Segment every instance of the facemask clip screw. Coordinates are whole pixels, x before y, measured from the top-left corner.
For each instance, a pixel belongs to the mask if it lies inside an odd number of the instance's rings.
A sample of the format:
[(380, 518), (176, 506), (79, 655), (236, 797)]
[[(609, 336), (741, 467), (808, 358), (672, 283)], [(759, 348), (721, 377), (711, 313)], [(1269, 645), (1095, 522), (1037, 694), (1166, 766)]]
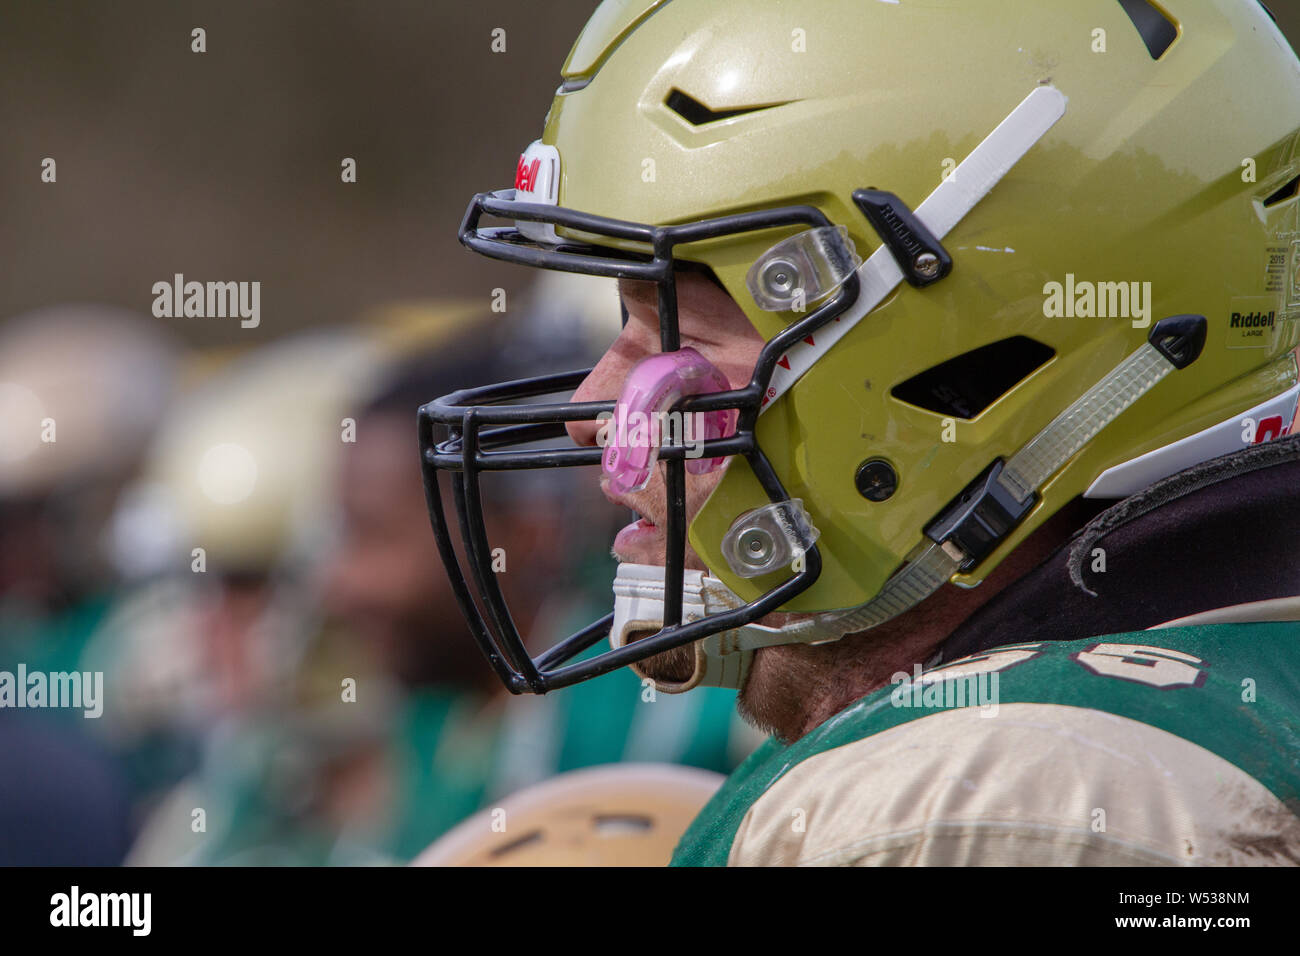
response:
[(917, 256), (914, 262), (914, 268), (917, 274), (928, 279), (932, 279), (938, 276), (941, 268), (941, 260), (935, 255), (928, 252), (924, 252)]

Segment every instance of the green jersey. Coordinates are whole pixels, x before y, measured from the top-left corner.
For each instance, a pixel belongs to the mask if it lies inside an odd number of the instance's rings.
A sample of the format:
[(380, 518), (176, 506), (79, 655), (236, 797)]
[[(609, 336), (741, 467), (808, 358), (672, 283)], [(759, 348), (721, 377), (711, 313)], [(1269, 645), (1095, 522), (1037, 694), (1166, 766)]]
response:
[(1065, 642), (1034, 642), (998, 647), (917, 675), (901, 675), (788, 746), (769, 740), (738, 769), (692, 824), (677, 847), (673, 865), (860, 864), (1151, 864), (1300, 863), (1300, 660), (1300, 623), (1249, 623), (1160, 629)]

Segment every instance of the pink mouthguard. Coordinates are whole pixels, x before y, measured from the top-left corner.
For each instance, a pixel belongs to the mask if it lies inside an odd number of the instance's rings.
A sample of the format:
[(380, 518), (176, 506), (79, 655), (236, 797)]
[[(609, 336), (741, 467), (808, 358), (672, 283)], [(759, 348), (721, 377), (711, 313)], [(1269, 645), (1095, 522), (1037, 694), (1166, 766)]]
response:
[[(640, 490), (648, 484), (659, 455), (663, 415), (683, 396), (723, 391), (730, 387), (724, 375), (693, 348), (683, 348), (678, 351), (651, 356), (638, 362), (629, 374), (606, 432), (606, 448), (602, 461), (602, 471), (609, 477), (611, 490), (619, 494)], [(684, 445), (723, 437), (732, 431), (734, 409), (705, 412), (682, 413), (675, 429)], [(686, 458), (686, 470), (693, 475), (706, 474), (723, 466), (724, 458)]]

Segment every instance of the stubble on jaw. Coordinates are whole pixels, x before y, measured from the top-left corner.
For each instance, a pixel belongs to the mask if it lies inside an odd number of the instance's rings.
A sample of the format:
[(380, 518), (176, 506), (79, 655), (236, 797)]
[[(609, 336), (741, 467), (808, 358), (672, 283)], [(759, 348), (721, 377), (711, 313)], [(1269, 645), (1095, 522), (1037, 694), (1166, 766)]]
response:
[(949, 620), (950, 611), (939, 594), (932, 599), (942, 603), (922, 605), (871, 631), (848, 635), (836, 641), (816, 645), (786, 644), (758, 649), (737, 704), (741, 716), (754, 727), (789, 744), (871, 692), (887, 685), (896, 671), (911, 672), (913, 663), (924, 663), (955, 624)]
[[(638, 663), (638, 666), (644, 674), (659, 683), (684, 683), (694, 675), (695, 655), (693, 642), (658, 653)], [(633, 633), (633, 640), (650, 636), (654, 633), (648, 631)]]

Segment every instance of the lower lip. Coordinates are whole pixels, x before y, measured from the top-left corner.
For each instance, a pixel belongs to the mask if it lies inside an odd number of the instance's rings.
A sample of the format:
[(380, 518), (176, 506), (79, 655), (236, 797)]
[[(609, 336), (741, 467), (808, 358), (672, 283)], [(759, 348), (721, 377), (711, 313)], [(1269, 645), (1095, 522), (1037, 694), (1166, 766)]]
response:
[(634, 549), (640, 550), (658, 543), (660, 539), (660, 529), (644, 519), (639, 519), (620, 530), (614, 542), (614, 551), (621, 554)]

